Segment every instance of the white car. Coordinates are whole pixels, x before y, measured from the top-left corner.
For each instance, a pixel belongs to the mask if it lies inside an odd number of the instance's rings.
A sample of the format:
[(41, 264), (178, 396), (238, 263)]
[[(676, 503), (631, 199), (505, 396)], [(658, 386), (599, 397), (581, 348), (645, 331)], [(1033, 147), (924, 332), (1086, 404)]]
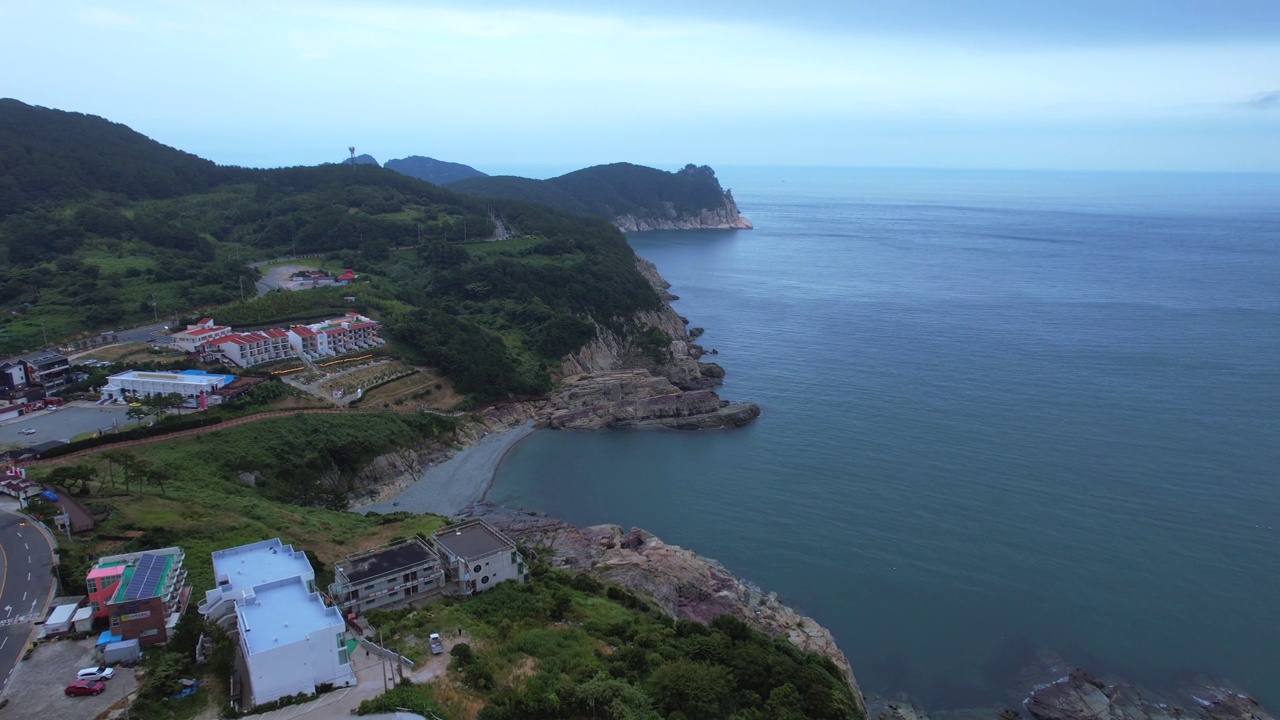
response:
[(77, 672), (77, 680), (89, 680), (93, 681), (100, 680), (104, 681), (113, 678), (115, 671), (115, 667), (91, 667), (82, 669)]
[(25, 435), (32, 435), (37, 431), (33, 428), (25, 428), (20, 431), (20, 434)]

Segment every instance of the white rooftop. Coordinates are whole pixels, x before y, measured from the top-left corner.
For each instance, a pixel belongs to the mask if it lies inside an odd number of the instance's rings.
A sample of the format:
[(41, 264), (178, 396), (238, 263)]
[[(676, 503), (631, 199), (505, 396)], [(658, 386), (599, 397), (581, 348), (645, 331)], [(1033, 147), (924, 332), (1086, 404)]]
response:
[(211, 553), (216, 583), (221, 591), (248, 591), (258, 585), (299, 576), (303, 581), (314, 581), (314, 572), (304, 553), (299, 551), (295, 552), (291, 545), (283, 545), (278, 537)]
[(317, 593), (309, 592), (300, 579), (291, 578), (255, 588), (255, 595), (237, 606), (240, 631), (250, 654), (256, 654), (304, 640), (312, 633), (327, 628), (333, 628), (335, 633), (343, 633), (345, 626), (341, 614), (336, 607), (326, 607)]

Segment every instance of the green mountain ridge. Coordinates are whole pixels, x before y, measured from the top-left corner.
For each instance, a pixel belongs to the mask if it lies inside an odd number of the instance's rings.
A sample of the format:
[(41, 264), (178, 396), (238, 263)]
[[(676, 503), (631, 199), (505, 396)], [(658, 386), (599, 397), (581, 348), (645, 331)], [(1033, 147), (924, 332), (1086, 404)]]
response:
[(731, 192), (722, 188), (712, 168), (690, 164), (675, 172), (621, 162), (590, 167), (545, 180), (537, 180), (513, 176), (498, 176), (460, 180), (449, 184), (450, 189), (479, 196), (514, 199), (543, 203), (567, 212), (589, 215), (616, 222), (623, 218), (675, 223), (701, 218), (705, 213), (713, 213), (718, 225), (745, 227), (750, 225), (733, 225), (739, 216)]
[[(271, 322), (278, 317), (327, 314), (341, 308), (341, 298), (319, 290), (234, 303), (257, 278), (248, 261), (300, 254), (320, 254), (319, 261), (356, 269), (363, 281), (343, 292), (360, 298), (351, 308), (379, 316), (404, 357), (442, 368), (460, 390), (478, 400), (545, 392), (561, 357), (595, 338), (597, 325), (625, 333), (635, 313), (660, 307), (660, 298), (636, 268), (636, 258), (622, 235), (608, 223), (525, 202), (474, 198), (373, 165), (334, 165), (263, 170), (222, 166), (162, 145), (122, 125), (91, 116), (30, 106), (13, 100), (0, 103), (0, 184), (7, 200), (0, 212), (0, 261), (9, 271), (0, 281), (0, 355), (14, 354), (73, 336), (193, 311)], [(475, 242), (496, 237), (497, 221), (513, 236), (494, 242)]]

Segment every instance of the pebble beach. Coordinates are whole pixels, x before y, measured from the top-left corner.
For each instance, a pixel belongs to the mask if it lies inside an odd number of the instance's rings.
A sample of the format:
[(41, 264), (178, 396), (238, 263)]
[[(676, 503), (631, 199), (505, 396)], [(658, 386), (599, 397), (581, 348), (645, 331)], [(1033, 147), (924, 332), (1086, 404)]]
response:
[(421, 478), (390, 499), (370, 504), (358, 509), (361, 513), (375, 512), (388, 513), (399, 511), (452, 515), (467, 505), (482, 499), (491, 485), (495, 474), (505, 455), (535, 429), (531, 422), (504, 432), (493, 432), (474, 443), (461, 449), (447, 460), (426, 470)]

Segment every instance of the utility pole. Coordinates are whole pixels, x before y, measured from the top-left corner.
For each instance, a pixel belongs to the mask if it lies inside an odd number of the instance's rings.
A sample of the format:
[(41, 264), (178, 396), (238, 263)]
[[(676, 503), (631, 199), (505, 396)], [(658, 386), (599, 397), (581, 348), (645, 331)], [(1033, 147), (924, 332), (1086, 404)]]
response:
[(242, 274), (238, 276), (240, 294), (240, 298), (242, 302), (244, 301), (243, 278)]
[(153, 321), (158, 323), (158, 310), (157, 299), (154, 291), (151, 296), (153, 308)]
[(383, 644), (383, 635), (381, 627), (379, 630), (379, 644), (381, 664), (381, 672), (384, 685), (384, 692), (388, 691), (387, 679), (385, 647)]

